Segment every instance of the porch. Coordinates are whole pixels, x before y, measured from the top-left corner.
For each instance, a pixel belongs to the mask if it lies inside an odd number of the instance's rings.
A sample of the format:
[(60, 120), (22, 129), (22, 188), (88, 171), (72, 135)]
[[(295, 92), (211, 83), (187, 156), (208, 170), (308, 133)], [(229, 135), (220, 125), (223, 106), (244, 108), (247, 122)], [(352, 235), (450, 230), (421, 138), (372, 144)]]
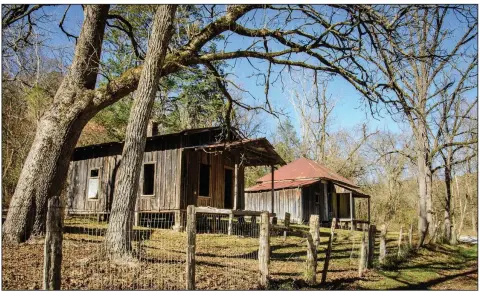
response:
[(337, 223), (336, 228), (346, 229), (357, 230), (362, 228), (362, 224), (370, 224), (370, 196), (359, 192), (359, 191), (350, 190), (349, 192), (336, 193), (337, 198), (336, 203), (336, 212), (334, 212), (333, 216), (329, 216), (329, 219), (326, 225), (331, 225), (332, 219), (335, 218)]

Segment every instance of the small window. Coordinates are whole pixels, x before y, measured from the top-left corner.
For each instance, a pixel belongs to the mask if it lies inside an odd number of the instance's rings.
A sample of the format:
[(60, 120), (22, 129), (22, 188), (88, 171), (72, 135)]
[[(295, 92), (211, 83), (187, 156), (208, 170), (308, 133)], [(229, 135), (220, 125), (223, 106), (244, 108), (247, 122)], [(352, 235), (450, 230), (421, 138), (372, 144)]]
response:
[(88, 193), (87, 195), (88, 199), (98, 199), (99, 179), (99, 169), (91, 169), (89, 173), (88, 186)]
[(209, 197), (210, 196), (209, 192), (210, 176), (210, 166), (206, 164), (200, 164), (199, 184), (199, 196), (205, 197)]
[(314, 195), (315, 199), (315, 203), (318, 204), (320, 203), (320, 199), (321, 193), (319, 192), (315, 192)]
[(144, 173), (143, 188), (143, 195), (154, 195), (154, 188), (155, 168), (155, 164), (144, 164), (144, 170), (143, 168)]

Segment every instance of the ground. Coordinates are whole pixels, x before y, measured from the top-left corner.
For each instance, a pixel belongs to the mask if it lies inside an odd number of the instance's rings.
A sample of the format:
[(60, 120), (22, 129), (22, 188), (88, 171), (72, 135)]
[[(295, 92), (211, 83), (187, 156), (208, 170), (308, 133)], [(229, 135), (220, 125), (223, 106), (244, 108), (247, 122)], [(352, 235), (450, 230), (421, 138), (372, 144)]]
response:
[[(338, 289), (347, 290), (370, 289), (447, 289), (477, 290), (477, 245), (460, 245), (453, 247), (445, 245), (429, 245), (396, 265), (387, 269), (374, 268), (367, 271), (361, 279), (357, 275), (360, 232), (338, 230), (335, 239), (326, 284), (322, 285), (307, 286), (302, 280), (306, 254), (306, 241), (301, 232), (305, 227), (295, 225), (293, 231), (287, 232), (285, 239), (282, 231), (277, 231), (271, 238), (271, 247), (272, 251), (270, 265), (271, 289)], [(149, 230), (143, 227), (135, 231), (134, 244), (134, 258), (124, 262), (118, 261), (109, 261), (101, 252), (101, 241), (103, 237), (104, 224), (91, 224), (85, 228), (85, 222), (71, 221), (66, 223), (68, 233), (64, 233), (62, 276), (62, 289), (185, 289), (185, 264), (186, 234), (163, 229)], [(234, 289), (239, 290), (258, 289), (258, 239), (255, 231), (248, 236), (217, 234), (197, 234), (196, 259), (196, 289)], [(43, 240), (39, 239), (18, 246), (2, 245), (2, 289), (42, 289), (43, 251)], [(321, 228), (317, 281), (321, 278), (329, 229)], [(392, 256), (397, 254), (398, 233), (390, 232), (388, 236), (388, 253)]]

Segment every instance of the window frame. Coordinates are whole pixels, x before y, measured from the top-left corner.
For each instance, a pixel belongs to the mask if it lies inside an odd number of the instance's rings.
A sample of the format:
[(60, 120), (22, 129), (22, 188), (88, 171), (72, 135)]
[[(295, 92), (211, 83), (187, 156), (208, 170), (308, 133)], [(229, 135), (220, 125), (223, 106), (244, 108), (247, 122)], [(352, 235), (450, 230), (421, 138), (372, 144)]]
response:
[[(227, 165), (224, 165), (224, 173), (225, 175), (225, 170), (228, 169), (232, 171), (232, 183), (231, 190), (232, 210), (235, 204), (235, 181), (236, 179), (235, 168)], [(223, 193), (223, 199), (225, 199), (225, 193)], [(225, 176), (224, 178), (224, 184), (225, 182)], [(224, 208), (225, 206), (225, 200), (224, 202)]]
[(313, 194), (314, 192), (314, 202), (316, 205), (320, 205), (321, 198), (322, 196), (322, 192), (318, 191), (314, 191)]
[[(211, 177), (211, 165), (209, 164), (203, 163), (199, 163), (198, 179), (197, 192), (197, 196), (203, 198), (210, 198), (212, 197), (211, 190), (211, 183), (210, 185)], [(200, 187), (201, 179), (200, 181), (201, 175), (201, 166), (204, 165), (208, 166), (209, 171), (208, 175), (209, 180), (208, 181), (208, 196), (201, 195), (200, 192)]]
[[(155, 178), (156, 176), (156, 162), (154, 161), (150, 162), (144, 162), (142, 165), (142, 176), (143, 180), (142, 181), (141, 196), (146, 197), (154, 197), (156, 194)], [(150, 194), (145, 194), (145, 165), (153, 165), (153, 192)]]
[[(92, 201), (98, 201), (99, 199), (99, 193), (101, 189), (101, 179), (100, 181), (101, 175), (101, 168), (99, 167), (92, 167), (88, 169), (87, 183), (86, 194), (87, 200)], [(97, 184), (97, 193), (95, 198), (93, 198), (89, 196), (90, 182), (91, 179), (97, 179), (98, 183)], [(98, 170), (98, 174), (96, 177), (92, 177), (90, 173), (94, 170)]]

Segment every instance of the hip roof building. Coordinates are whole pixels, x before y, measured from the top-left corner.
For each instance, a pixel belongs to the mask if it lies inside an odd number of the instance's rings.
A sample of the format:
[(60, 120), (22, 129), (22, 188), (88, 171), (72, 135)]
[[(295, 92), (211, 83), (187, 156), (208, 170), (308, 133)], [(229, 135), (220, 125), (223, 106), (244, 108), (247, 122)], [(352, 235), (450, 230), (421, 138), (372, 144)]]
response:
[[(245, 190), (245, 210), (268, 211), (276, 214), (279, 219), (284, 219), (285, 213), (290, 213), (292, 222), (300, 223), (307, 222), (311, 215), (319, 215), (321, 222), (326, 223), (331, 222), (332, 218), (337, 218), (337, 222), (350, 223), (352, 227), (359, 223), (370, 223), (370, 196), (363, 193), (355, 183), (324, 166), (314, 161), (304, 158), (300, 158), (257, 180), (257, 184)], [(361, 212), (355, 210), (355, 199), (363, 199), (364, 205), (357, 205), (366, 208)]]

